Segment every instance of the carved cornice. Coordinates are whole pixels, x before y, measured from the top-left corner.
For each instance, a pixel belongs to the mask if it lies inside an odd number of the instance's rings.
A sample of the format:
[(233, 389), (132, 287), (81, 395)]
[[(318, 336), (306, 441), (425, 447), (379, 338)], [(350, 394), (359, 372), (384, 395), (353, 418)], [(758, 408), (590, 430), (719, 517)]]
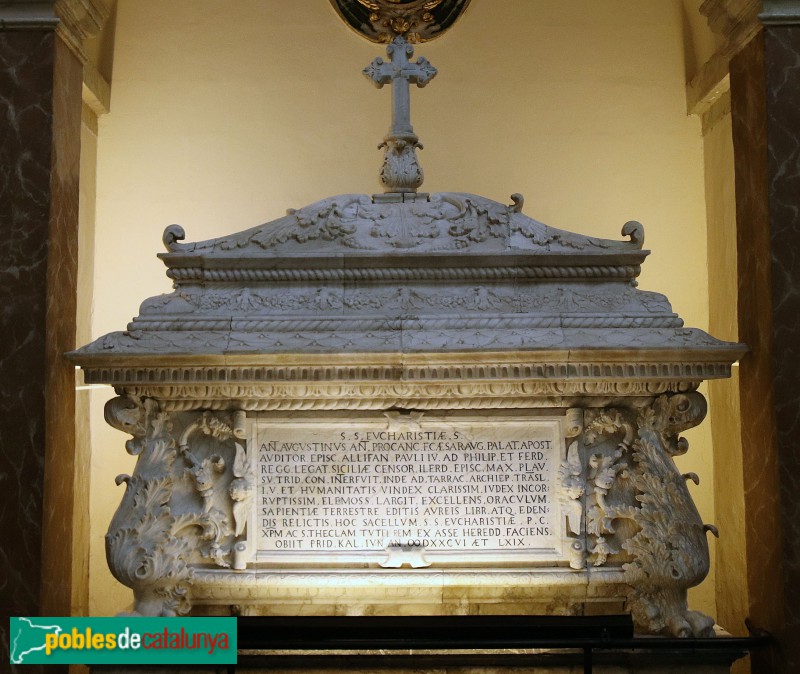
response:
[(84, 68), (83, 101), (97, 117), (109, 111), (110, 85), (88, 61), (84, 49), (84, 41), (98, 34), (110, 14), (109, 0), (52, 0), (48, 1), (34, 0), (17, 0), (13, 2), (0, 3), (0, 31), (29, 30), (54, 30), (82, 63)]
[(485, 382), (481, 383), (408, 385), (403, 383), (374, 384), (370, 383), (260, 385), (245, 387), (236, 384), (172, 386), (154, 385), (132, 385), (115, 387), (117, 391), (133, 397), (156, 398), (167, 413), (203, 410), (228, 411), (239, 409), (247, 411), (358, 410), (414, 409), (418, 410), (563, 408), (580, 404), (590, 397), (594, 405), (619, 405), (623, 399), (628, 405), (641, 406), (659, 394), (689, 392), (699, 387), (700, 381), (654, 382), (626, 383), (602, 381), (557, 383), (549, 382)]
[[(640, 264), (598, 265), (576, 265), (570, 267), (551, 265), (532, 266), (438, 267), (323, 269), (269, 269), (249, 268), (242, 265), (235, 269), (211, 269), (200, 267), (175, 267), (167, 271), (168, 277), (182, 284), (193, 282), (212, 283), (248, 282), (255, 283), (298, 281), (371, 281), (375, 280), (396, 282), (417, 281), (439, 281), (443, 280), (472, 282), (523, 279), (595, 279), (599, 278), (632, 279), (641, 274)], [(319, 261), (310, 258), (297, 263), (310, 266)]]
[(174, 361), (161, 367), (128, 366), (87, 368), (86, 382), (111, 384), (120, 392), (138, 398), (157, 398), (168, 412), (204, 409), (284, 410), (317, 409), (384, 409), (396, 406), (422, 409), (563, 406), (565, 398), (573, 397), (618, 398), (650, 397), (668, 392), (683, 392), (696, 389), (702, 379), (728, 377), (731, 366), (708, 354), (705, 360), (630, 362), (609, 360), (605, 362), (567, 361), (531, 362), (530, 358), (484, 357), (467, 362), (459, 362), (443, 354), (439, 359), (430, 354), (401, 363), (387, 356), (363, 357), (360, 362), (341, 362), (341, 358), (327, 357), (327, 363), (306, 355), (303, 365), (287, 362), (271, 365), (194, 367)]
[(55, 0), (55, 10), (60, 20), (57, 29), (57, 33), (69, 47), (82, 63), (86, 63), (87, 59), (84, 47), (84, 41), (95, 36), (99, 33), (110, 13), (110, 7), (105, 0)]
[[(295, 383), (340, 385), (349, 382), (373, 382), (427, 386), (433, 382), (504, 381), (549, 381), (557, 386), (568, 380), (628, 382), (632, 381), (694, 380), (729, 376), (732, 351), (721, 349), (702, 353), (683, 351), (677, 359), (637, 355), (641, 360), (636, 362), (632, 353), (602, 353), (591, 360), (561, 359), (547, 353), (522, 353), (515, 357), (485, 352), (479, 357), (473, 354), (406, 354), (402, 360), (391, 354), (356, 354), (351, 359), (306, 353), (301, 356), (253, 357), (229, 355), (200, 365), (187, 363), (185, 357), (165, 355), (161, 364), (154, 355), (147, 363), (124, 362), (124, 357), (116, 358), (114, 365), (83, 363), (85, 382), (117, 386), (138, 384), (207, 386), (233, 383), (241, 389), (256, 385), (283, 386)], [(240, 366), (230, 362), (239, 359)], [(463, 358), (446, 358), (451, 355)]]
[(762, 4), (761, 0), (705, 0), (700, 8), (701, 14), (706, 17), (710, 29), (715, 33), (723, 37), (728, 42), (735, 42), (739, 34), (743, 32), (749, 32), (753, 27), (757, 27), (757, 18)]
[(797, 0), (763, 0), (763, 10), (759, 16), (760, 21), (765, 25), (800, 25), (800, 2)]
[(762, 5), (762, 0), (705, 0), (699, 10), (707, 19), (709, 28), (724, 39), (723, 43), (687, 85), (687, 106), (689, 114), (702, 114), (712, 106), (730, 87), (728, 76), (730, 60), (760, 31), (759, 13)]

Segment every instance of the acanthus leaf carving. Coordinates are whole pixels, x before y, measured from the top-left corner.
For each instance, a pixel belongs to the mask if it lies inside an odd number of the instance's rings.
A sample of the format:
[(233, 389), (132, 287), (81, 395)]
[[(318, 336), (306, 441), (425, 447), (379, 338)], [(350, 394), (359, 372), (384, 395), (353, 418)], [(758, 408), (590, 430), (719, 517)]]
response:
[[(546, 264), (525, 271), (509, 265), (486, 270), (483, 277), (495, 280), (501, 269), (506, 273), (533, 274), (540, 278), (633, 278), (639, 273), (643, 230), (637, 222), (623, 229), (634, 241), (620, 241), (591, 237), (551, 227), (520, 213), (521, 197), (513, 194), (511, 207), (474, 194), (453, 192), (416, 194), (424, 176), (415, 155), (420, 146), (416, 135), (405, 127), (391, 130), (381, 146), (386, 150), (382, 179), (392, 198), (379, 195), (345, 194), (331, 197), (298, 209), (289, 209), (284, 217), (232, 235), (191, 243), (179, 243), (186, 233), (178, 225), (169, 226), (163, 236), (169, 253), (162, 255), (169, 268), (167, 275), (182, 285), (190, 281), (293, 280), (349, 278), (375, 279), (375, 269), (318, 267), (298, 252), (303, 247), (314, 257), (354, 251), (434, 253), (457, 250), (504, 254), (549, 253), (565, 259), (579, 251), (589, 252), (598, 263)], [(395, 278), (399, 272), (408, 277), (449, 275), (449, 269), (418, 269), (415, 264), (402, 272), (394, 268), (386, 273)], [(413, 63), (420, 83), (434, 70), (427, 63)], [(257, 261), (265, 256), (286, 259), (278, 268), (266, 268)], [(213, 265), (204, 264), (205, 258), (216, 258)], [(470, 267), (470, 275), (479, 271)]]
[[(365, 207), (361, 209), (362, 214), (372, 219), (373, 224), (369, 231), (371, 237), (383, 239), (391, 247), (397, 249), (416, 247), (440, 236), (440, 210), (427, 203), (419, 204), (415, 203), (405, 204), (384, 204), (381, 209), (374, 207)], [(412, 217), (406, 217), (406, 208)], [(420, 174), (420, 184), (422, 179)]]
[[(231, 423), (228, 414), (203, 412), (172, 416), (161, 410), (153, 399), (125, 398), (110, 401), (106, 409), (106, 417), (116, 419), (116, 425), (136, 434), (134, 450), (139, 456), (133, 476), (119, 475), (117, 484), (126, 483), (126, 490), (121, 503), (110, 525), (106, 540), (108, 562), (114, 577), (134, 591), (134, 615), (185, 615), (190, 609), (190, 591), (195, 565), (205, 559), (218, 566), (230, 567), (236, 541), (231, 523), (232, 516), (223, 494), (215, 496), (214, 488), (225, 472), (226, 461), (214, 448), (243, 433), (241, 420)], [(213, 440), (212, 445), (190, 448), (197, 433)], [(201, 497), (198, 502), (189, 497), (183, 475), (190, 477), (194, 491)], [(173, 431), (173, 426), (186, 424), (179, 436)], [(236, 472), (242, 471), (241, 461), (234, 460)]]
[[(117, 483), (126, 483), (126, 491), (106, 534), (106, 550), (109, 567), (116, 578), (134, 591), (134, 615), (166, 616), (189, 613), (190, 605), (188, 597), (193, 574), (188, 558), (191, 547), (191, 537), (182, 532), (188, 527), (203, 531), (207, 526), (207, 515), (198, 513), (175, 516), (170, 508), (174, 482), (171, 470), (177, 455), (175, 442), (170, 433), (171, 425), (169, 415), (159, 410), (154, 400), (114, 399), (106, 406), (106, 417), (119, 420), (121, 411), (126, 427), (138, 432), (144, 427), (144, 434), (135, 436), (139, 458), (133, 476), (119, 476)], [(136, 409), (139, 417), (134, 418)]]
[[(705, 414), (706, 402), (698, 392), (660, 396), (640, 411), (636, 420), (635, 436), (630, 444), (634, 464), (626, 473), (634, 488), (637, 505), (620, 506), (603, 509), (604, 516), (614, 519), (626, 519), (635, 525), (637, 531), (622, 542), (622, 547), (631, 557), (623, 566), (630, 589), (629, 601), (635, 622), (648, 632), (656, 634), (667, 633), (677, 636), (713, 636), (713, 619), (687, 608), (686, 589), (700, 583), (709, 569), (708, 548), (703, 525), (683, 479), (671, 457), (686, 450), (686, 443), (678, 438), (678, 432), (699, 424)], [(596, 425), (606, 430), (617, 426), (624, 427), (623, 414), (600, 414)], [(625, 437), (630, 438), (632, 428), (625, 428)]]
[(380, 172), (380, 180), (387, 190), (393, 192), (412, 192), (422, 185), (424, 178), (424, 174), (416, 155), (416, 149), (421, 149), (422, 145), (414, 137), (410, 139), (398, 138), (388, 138), (378, 147), (385, 150), (383, 163)]
[[(687, 443), (678, 437), (678, 432), (699, 424), (706, 412), (705, 400), (698, 392), (691, 392), (660, 395), (636, 414), (632, 410), (612, 409), (593, 411), (587, 424), (587, 443), (607, 447), (608, 440), (618, 437), (619, 443), (613, 453), (608, 449), (594, 453), (590, 459), (589, 481), (594, 487), (587, 514), (587, 530), (595, 543), (589, 547), (596, 565), (605, 564), (609, 556), (619, 554), (608, 538), (614, 538), (616, 520), (626, 520), (635, 528), (621, 540), (621, 546), (630, 558), (622, 565), (629, 588), (629, 605), (638, 629), (654, 634), (668, 633), (674, 636), (712, 636), (714, 620), (704, 614), (689, 610), (686, 597), (687, 589), (701, 582), (708, 571), (709, 559), (704, 527), (685, 484), (685, 477), (679, 473), (671, 457), (687, 450)], [(610, 505), (605, 498), (620, 476), (633, 490), (635, 505), (626, 498)]]
[(450, 218), (451, 223), (448, 232), (455, 242), (456, 247), (466, 247), (473, 243), (481, 243), (490, 238), (499, 238), (508, 236), (509, 214), (511, 209), (507, 206), (486, 200), (479, 201), (465, 196), (460, 203), (461, 212), (455, 217)]

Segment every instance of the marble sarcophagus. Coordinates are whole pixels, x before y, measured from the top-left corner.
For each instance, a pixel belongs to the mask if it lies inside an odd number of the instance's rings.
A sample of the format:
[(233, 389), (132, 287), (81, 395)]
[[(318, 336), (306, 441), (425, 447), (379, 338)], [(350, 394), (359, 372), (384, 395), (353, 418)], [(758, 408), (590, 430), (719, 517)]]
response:
[[(714, 620), (687, 608), (686, 592), (708, 572), (707, 532), (690, 494), (672, 458), (688, 449), (679, 433), (702, 422), (707, 406), (697, 388), (704, 379), (726, 377), (744, 348), (685, 327), (664, 296), (635, 287), (646, 252), (642, 225), (625, 223), (620, 241), (587, 237), (546, 226), (525, 215), (519, 194), (508, 205), (464, 193), (416, 193), (421, 177), (414, 154), (416, 138), (400, 116), (386, 140), (385, 195), (351, 194), (325, 199), (262, 226), (208, 241), (186, 243), (181, 227), (167, 227), (162, 255), (175, 292), (147, 299), (125, 332), (112, 333), (71, 354), (89, 382), (113, 385), (119, 395), (106, 406), (107, 422), (131, 435), (126, 450), (139, 457), (134, 474), (118, 476), (125, 491), (106, 538), (109, 565), (116, 578), (134, 591), (134, 611), (148, 616), (191, 613), (286, 614), (577, 613), (631, 611), (640, 633), (709, 635)], [(387, 73), (382, 60), (366, 72), (375, 79), (435, 75), (428, 62), (410, 63), (411, 48), (400, 37), (388, 48), (391, 59), (403, 58), (403, 69)]]
[(167, 228), (165, 261), (176, 291), (146, 300), (126, 332), (110, 334), (73, 354), (89, 382), (113, 384), (119, 395), (106, 406), (107, 422), (133, 436), (126, 449), (140, 458), (133, 476), (119, 476), (127, 489), (106, 539), (113, 575), (134, 590), (136, 611), (147, 614), (226, 610), (233, 604), (245, 611), (443, 612), (509, 610), (584, 611), (589, 603), (628, 608), (645, 632), (704, 633), (711, 623), (686, 610), (686, 589), (700, 582), (708, 570), (707, 534), (672, 458), (688, 449), (678, 433), (701, 422), (707, 406), (696, 389), (703, 379), (726, 376), (742, 349), (683, 326), (664, 296), (634, 287), (644, 256), (642, 226), (629, 222), (623, 231), (631, 241), (599, 240), (553, 229), (522, 215), (519, 200), (509, 206), (467, 194), (438, 194), (410, 201), (375, 203), (370, 196), (350, 195), (328, 199), (246, 232), (202, 243), (182, 244), (183, 231)]

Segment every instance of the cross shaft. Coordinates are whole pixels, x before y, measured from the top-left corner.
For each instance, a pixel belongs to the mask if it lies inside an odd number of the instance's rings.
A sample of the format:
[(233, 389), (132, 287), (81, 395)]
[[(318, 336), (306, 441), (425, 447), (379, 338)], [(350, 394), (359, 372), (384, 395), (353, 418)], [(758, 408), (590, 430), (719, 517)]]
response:
[(387, 48), (388, 62), (378, 56), (363, 71), (378, 89), (387, 84), (392, 83), (392, 121), (390, 130), (380, 147), (385, 148), (385, 158), (381, 173), (381, 180), (389, 193), (415, 192), (422, 183), (423, 175), (416, 157), (416, 148), (421, 148), (412, 126), (410, 118), (410, 85), (414, 84), (422, 88), (437, 74), (437, 70), (423, 57), (419, 57), (415, 62), (409, 61), (414, 53), (413, 47), (400, 35)]
[(415, 84), (419, 87), (424, 87), (438, 72), (425, 57), (419, 57), (415, 63), (408, 60), (414, 55), (414, 48), (400, 35), (386, 49), (391, 62), (386, 62), (382, 57), (376, 57), (370, 65), (364, 69), (364, 74), (380, 89), (387, 83), (392, 83), (392, 118), (391, 135), (403, 135), (414, 134), (410, 119), (410, 85)]

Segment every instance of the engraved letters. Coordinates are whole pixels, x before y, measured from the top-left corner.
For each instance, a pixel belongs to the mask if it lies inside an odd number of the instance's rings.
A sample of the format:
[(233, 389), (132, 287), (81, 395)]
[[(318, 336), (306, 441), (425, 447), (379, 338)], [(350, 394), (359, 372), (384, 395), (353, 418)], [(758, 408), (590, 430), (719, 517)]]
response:
[(382, 560), (389, 549), (423, 548), (429, 562), (479, 551), (502, 557), (505, 553), (550, 554), (560, 548), (560, 533), (553, 493), (558, 461), (562, 452), (558, 420), (503, 421), (500, 425), (484, 422), (456, 423), (433, 420), (417, 421), (417, 417), (405, 423), (393, 419), (379, 421), (319, 424), (255, 423), (252, 443), (257, 455), (259, 558), (272, 558), (280, 552), (379, 553)]

